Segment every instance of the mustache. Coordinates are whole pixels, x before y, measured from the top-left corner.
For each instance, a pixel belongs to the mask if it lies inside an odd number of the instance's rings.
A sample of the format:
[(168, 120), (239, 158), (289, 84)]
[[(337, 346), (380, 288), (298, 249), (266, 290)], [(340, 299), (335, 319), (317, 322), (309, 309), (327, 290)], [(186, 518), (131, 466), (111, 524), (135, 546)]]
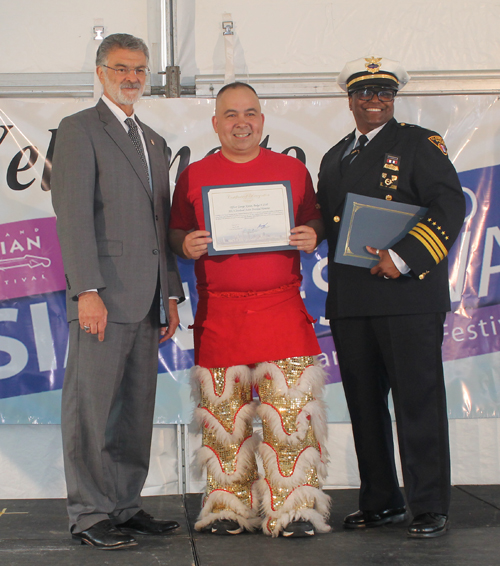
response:
[(140, 81), (139, 83), (138, 81), (136, 82), (126, 81), (120, 85), (120, 89), (130, 88), (139, 90), (141, 87)]

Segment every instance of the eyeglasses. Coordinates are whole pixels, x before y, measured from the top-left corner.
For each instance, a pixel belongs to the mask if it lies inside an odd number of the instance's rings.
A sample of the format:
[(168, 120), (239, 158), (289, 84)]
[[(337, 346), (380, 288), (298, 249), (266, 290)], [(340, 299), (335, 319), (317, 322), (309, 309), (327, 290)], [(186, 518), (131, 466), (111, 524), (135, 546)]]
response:
[(375, 90), (366, 88), (352, 92), (354, 97), (355, 95), (357, 99), (364, 101), (371, 101), (374, 95), (376, 94), (380, 102), (392, 102), (397, 94), (395, 90)]
[(147, 76), (150, 70), (146, 67), (139, 67), (135, 68), (123, 67), (116, 68), (110, 67), (106, 65), (101, 65), (115, 72), (118, 76), (123, 77), (127, 76), (131, 71), (139, 78), (143, 78)]

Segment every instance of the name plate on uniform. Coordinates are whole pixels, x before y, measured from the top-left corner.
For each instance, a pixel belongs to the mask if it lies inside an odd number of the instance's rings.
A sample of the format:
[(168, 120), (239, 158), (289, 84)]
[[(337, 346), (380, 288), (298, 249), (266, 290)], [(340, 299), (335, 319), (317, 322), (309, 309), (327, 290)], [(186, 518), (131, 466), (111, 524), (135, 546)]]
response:
[(289, 244), (290, 231), (294, 226), (294, 219), (291, 186), (289, 181), (238, 185), (214, 186), (202, 187), (203, 206), (206, 230), (210, 231), (212, 240), (208, 247), (208, 255), (215, 255), (296, 249)]
[(427, 208), (348, 193), (346, 199), (334, 258), (335, 262), (356, 266), (371, 268), (379, 262), (378, 257), (371, 254), (366, 250), (366, 245), (379, 249), (389, 249), (405, 236), (426, 214)]

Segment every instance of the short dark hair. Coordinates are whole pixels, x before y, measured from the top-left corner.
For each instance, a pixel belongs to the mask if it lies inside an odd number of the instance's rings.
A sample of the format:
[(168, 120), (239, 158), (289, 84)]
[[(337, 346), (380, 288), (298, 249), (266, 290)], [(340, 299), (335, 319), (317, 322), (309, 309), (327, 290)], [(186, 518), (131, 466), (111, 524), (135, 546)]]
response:
[(143, 40), (129, 34), (121, 33), (115, 33), (117, 34), (112, 34), (103, 39), (97, 51), (96, 58), (96, 66), (103, 66), (107, 61), (110, 51), (117, 48), (127, 49), (133, 51), (142, 51), (149, 63), (149, 49)]
[(258, 97), (257, 93), (253, 87), (247, 83), (236, 81), (234, 82), (230, 83), (223, 86), (219, 91), (217, 95), (217, 99), (227, 90), (232, 89), (243, 88), (247, 88), (250, 90)]

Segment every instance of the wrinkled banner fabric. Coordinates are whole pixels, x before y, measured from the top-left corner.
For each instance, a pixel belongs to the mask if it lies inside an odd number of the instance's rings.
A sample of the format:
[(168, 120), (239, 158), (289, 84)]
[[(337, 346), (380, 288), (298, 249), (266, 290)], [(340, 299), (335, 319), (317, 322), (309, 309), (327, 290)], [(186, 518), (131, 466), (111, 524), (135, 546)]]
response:
[[(8, 424), (56, 424), (60, 422), (60, 400), (67, 355), (68, 339), (64, 297), (65, 280), (50, 193), (51, 158), (60, 119), (92, 105), (91, 101), (4, 100), (0, 101), (0, 422)], [(457, 169), (467, 198), (467, 215), (461, 234), (449, 256), (452, 311), (447, 316), (443, 349), (450, 418), (499, 417), (500, 409), (500, 145), (495, 137), (500, 129), (500, 108), (496, 96), (464, 96), (402, 97), (396, 101), (396, 119), (436, 130), (445, 138), (449, 154)], [(323, 153), (355, 127), (345, 99), (272, 100), (262, 101), (266, 119), (262, 146), (302, 159), (315, 181)], [(210, 125), (215, 101), (203, 99), (141, 100), (135, 108), (139, 117), (166, 138), (171, 150), (171, 190), (177, 177), (188, 164), (217, 149), (219, 142)], [(181, 325), (173, 339), (160, 347), (155, 423), (189, 423), (192, 411), (188, 379), (193, 360), (193, 337), (190, 329), (197, 302), (192, 261), (179, 261), (186, 299), (179, 309)], [(315, 328), (322, 350), (321, 360), (329, 376), (326, 391), (329, 422), (344, 422), (349, 420), (340, 380), (335, 350), (324, 311), (327, 286), (327, 246), (323, 242), (312, 255), (302, 254), (303, 298), (310, 313), (316, 319)]]

